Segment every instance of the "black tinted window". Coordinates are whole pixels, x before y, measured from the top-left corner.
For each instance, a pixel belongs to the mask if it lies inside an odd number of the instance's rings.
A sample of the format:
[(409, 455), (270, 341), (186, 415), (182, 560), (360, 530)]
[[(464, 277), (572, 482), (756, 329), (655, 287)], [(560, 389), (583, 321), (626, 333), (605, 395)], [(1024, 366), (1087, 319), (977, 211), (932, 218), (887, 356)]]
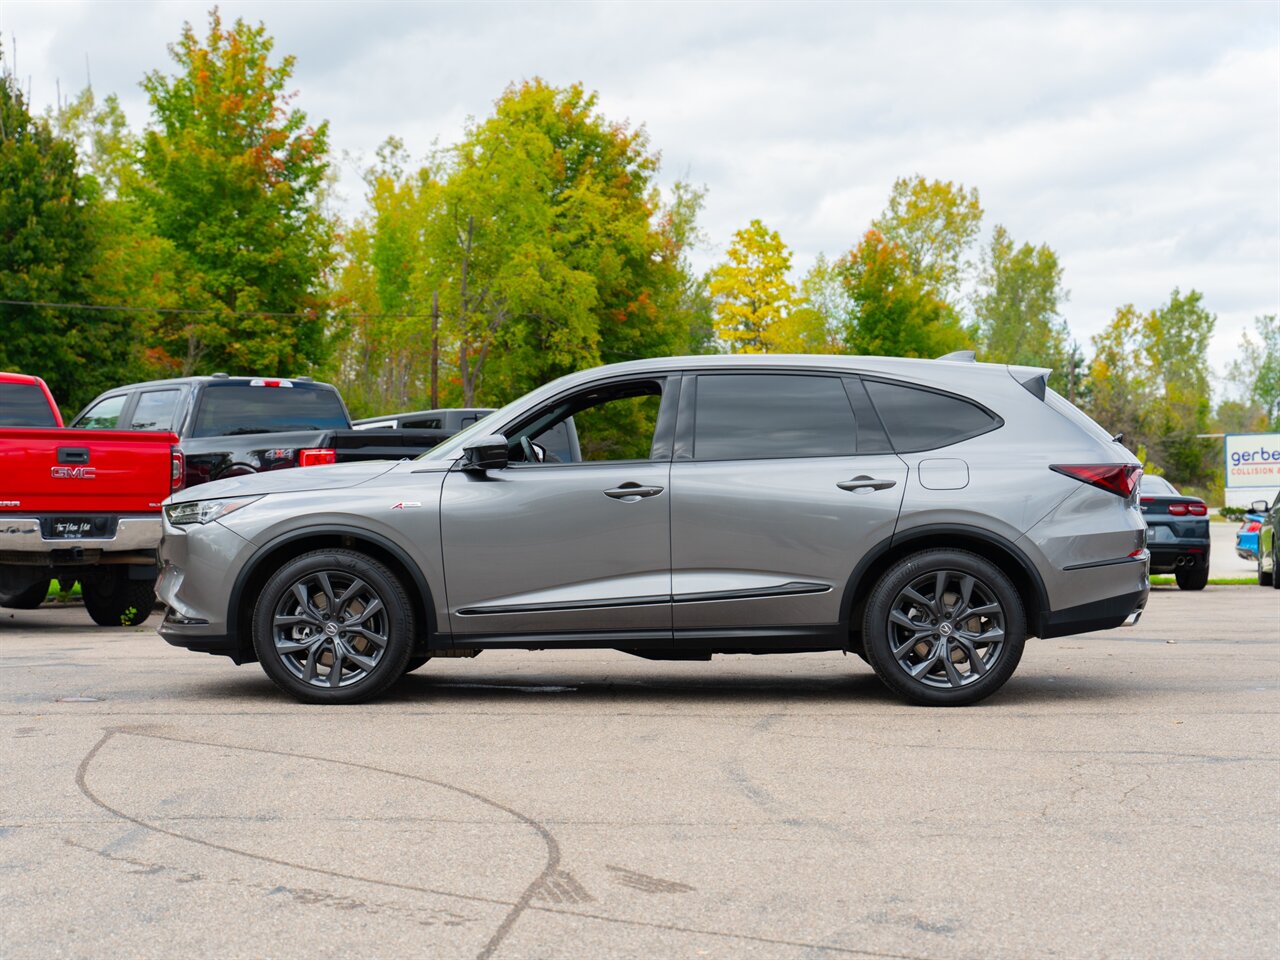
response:
[(165, 431), (173, 428), (173, 421), (181, 391), (177, 389), (141, 392), (131, 419), (129, 429), (145, 431)]
[(699, 375), (697, 383), (693, 457), (703, 460), (848, 456), (856, 452), (857, 425), (841, 379), (833, 377), (772, 374)]
[(202, 397), (193, 436), (201, 437), (311, 430), (344, 429), (348, 427), (348, 421), (336, 391), (306, 387), (274, 387), (230, 384), (207, 387)]
[(988, 431), (998, 423), (990, 414), (973, 404), (952, 396), (897, 384), (867, 380), (865, 385), (896, 451), (905, 452), (927, 450), (952, 444)]
[(0, 385), (0, 427), (20, 427), (51, 428), (57, 425), (45, 395), (36, 384), (4, 383)]

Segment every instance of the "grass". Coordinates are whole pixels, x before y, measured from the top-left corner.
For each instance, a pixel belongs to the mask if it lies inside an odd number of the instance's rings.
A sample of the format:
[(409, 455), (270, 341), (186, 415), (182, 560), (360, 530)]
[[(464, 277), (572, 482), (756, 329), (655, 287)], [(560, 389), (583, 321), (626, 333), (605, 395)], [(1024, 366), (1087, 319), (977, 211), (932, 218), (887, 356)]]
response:
[[(1208, 585), (1257, 585), (1256, 577), (1221, 577), (1208, 579)], [(1171, 575), (1157, 575), (1150, 578), (1151, 586), (1171, 586), (1176, 584), (1176, 578)]]
[(73, 585), (70, 591), (63, 592), (60, 588), (59, 582), (55, 578), (50, 585), (50, 591), (46, 601), (65, 602), (72, 598), (77, 598), (81, 596), (81, 589), (80, 584), (77, 580)]

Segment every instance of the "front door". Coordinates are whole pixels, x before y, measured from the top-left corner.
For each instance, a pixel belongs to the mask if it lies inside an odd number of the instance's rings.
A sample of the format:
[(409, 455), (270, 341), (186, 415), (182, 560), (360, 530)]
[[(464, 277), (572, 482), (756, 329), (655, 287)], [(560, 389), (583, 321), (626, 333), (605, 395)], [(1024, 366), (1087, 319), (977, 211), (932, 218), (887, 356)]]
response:
[(821, 645), (836, 640), (845, 588), (858, 561), (871, 547), (892, 536), (903, 497), (907, 467), (890, 446), (857, 378), (805, 373), (742, 373), (703, 374), (685, 380), (671, 477), (673, 618), (676, 645), (706, 643), (750, 650), (756, 637), (765, 646), (781, 637), (793, 638), (796, 646)]
[(670, 431), (658, 425), (673, 424), (678, 378), (650, 377), (619, 380), (558, 398), (506, 429), (510, 462), (507, 468), (478, 474), (455, 469), (447, 476), (442, 491), (441, 524), (450, 624), (455, 638), (483, 639), (487, 644), (518, 643), (517, 635), (539, 634), (547, 644), (671, 647), (670, 561)]

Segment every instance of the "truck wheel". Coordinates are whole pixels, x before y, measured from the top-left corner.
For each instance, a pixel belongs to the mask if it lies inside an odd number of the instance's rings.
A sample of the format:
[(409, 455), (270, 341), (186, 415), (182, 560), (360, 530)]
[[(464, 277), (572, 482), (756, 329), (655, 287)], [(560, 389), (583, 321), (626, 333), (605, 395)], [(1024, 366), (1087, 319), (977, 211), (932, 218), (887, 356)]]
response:
[(96, 575), (81, 579), (82, 595), (87, 612), (96, 624), (107, 627), (134, 626), (141, 624), (150, 616), (155, 603), (154, 580), (131, 580), (124, 569), (101, 571)]
[(299, 556), (286, 563), (267, 581), (256, 601), (253, 617), (253, 644), (262, 667), (275, 684), (297, 700), (311, 703), (344, 704), (361, 702), (380, 695), (405, 673), (415, 639), (415, 619), (412, 605), (400, 581), (386, 566), (358, 551), (322, 548)]
[(24, 590), (0, 600), (0, 605), (7, 608), (27, 610), (37, 608), (44, 602), (48, 595), (51, 581), (47, 579), (35, 583)]
[(1197, 565), (1190, 567), (1182, 567), (1175, 570), (1175, 579), (1179, 589), (1193, 591), (1203, 590), (1207, 584), (1209, 572), (1207, 561), (1204, 565)]
[(958, 549), (929, 549), (907, 556), (893, 565), (876, 584), (867, 602), (862, 635), (869, 660), (881, 681), (910, 702), (924, 705), (957, 706), (975, 703), (997, 691), (1011, 677), (1022, 655), (1026, 632), (1024, 606), (1015, 586), (999, 568), (981, 556)]

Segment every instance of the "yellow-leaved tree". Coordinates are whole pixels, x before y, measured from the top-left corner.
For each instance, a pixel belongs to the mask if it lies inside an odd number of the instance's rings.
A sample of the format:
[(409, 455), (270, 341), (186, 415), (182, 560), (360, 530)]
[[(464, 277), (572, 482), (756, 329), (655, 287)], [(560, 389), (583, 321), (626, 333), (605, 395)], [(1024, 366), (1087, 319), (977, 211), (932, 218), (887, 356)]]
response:
[(752, 220), (748, 226), (735, 233), (724, 262), (712, 269), (708, 276), (710, 294), (713, 301), (713, 323), (717, 339), (732, 353), (765, 353), (785, 348), (782, 341), (789, 339), (788, 321), (797, 307), (797, 292), (788, 277), (792, 255), (778, 233), (770, 229), (759, 220)]

